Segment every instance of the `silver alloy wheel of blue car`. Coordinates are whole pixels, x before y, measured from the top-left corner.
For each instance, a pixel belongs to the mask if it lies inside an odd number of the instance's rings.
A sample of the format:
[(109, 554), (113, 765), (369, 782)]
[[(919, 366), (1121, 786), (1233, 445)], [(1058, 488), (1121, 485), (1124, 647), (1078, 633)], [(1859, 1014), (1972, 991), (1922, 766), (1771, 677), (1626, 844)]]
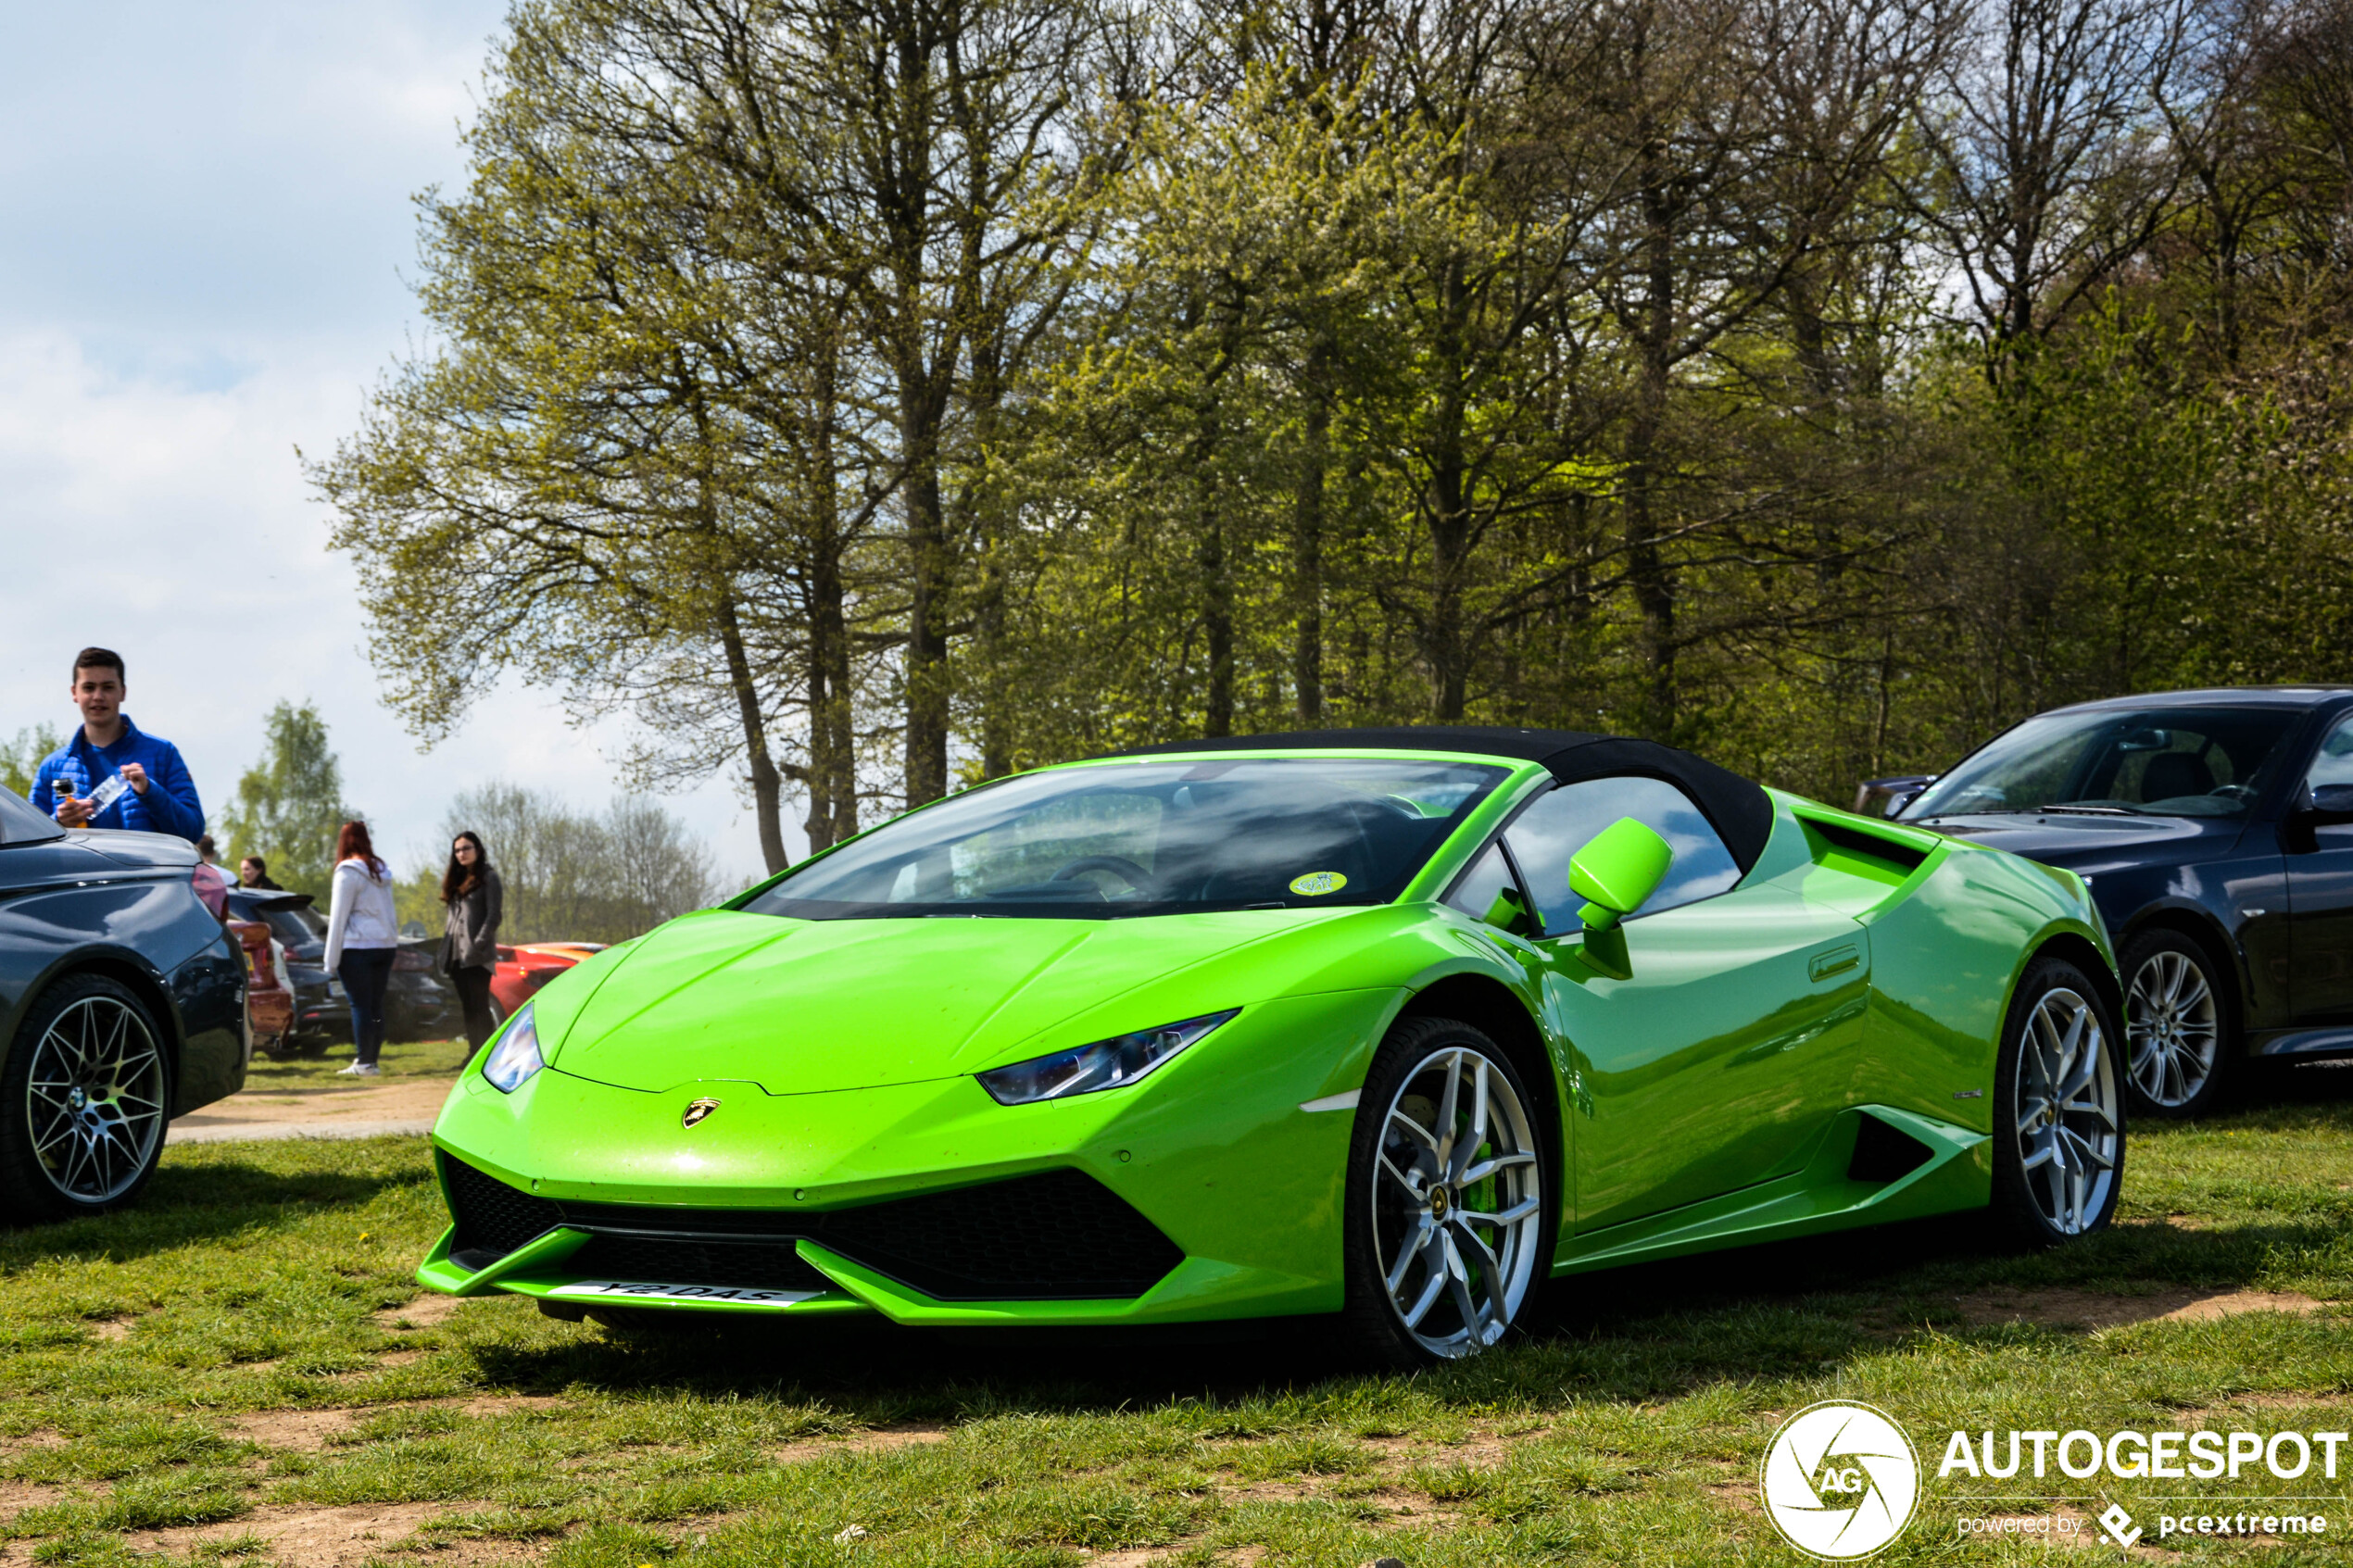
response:
[(2192, 956), (2174, 947), (2158, 947), (2136, 969), (2126, 996), (2127, 1073), (2136, 1090), (2153, 1105), (2174, 1110), (2192, 1102), (2206, 1087), (2215, 1070), (2222, 1036), (2214, 984)]
[(164, 1133), (167, 1073), (160, 1047), (139, 1013), (111, 996), (85, 997), (63, 1010), (43, 1033), (33, 1057), (26, 1092), (26, 1126), (34, 1158), (60, 1194), (79, 1203), (99, 1204), (120, 1197), (140, 1182)]

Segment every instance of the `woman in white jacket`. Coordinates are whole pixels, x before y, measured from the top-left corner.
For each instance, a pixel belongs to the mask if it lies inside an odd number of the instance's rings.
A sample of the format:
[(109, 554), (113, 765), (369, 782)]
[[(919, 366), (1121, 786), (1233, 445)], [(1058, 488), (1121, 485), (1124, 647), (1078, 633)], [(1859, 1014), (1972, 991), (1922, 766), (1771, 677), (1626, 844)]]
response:
[(351, 1007), (357, 1059), (342, 1072), (348, 1075), (378, 1075), (377, 1060), (385, 1034), (384, 1002), (397, 947), (396, 905), (387, 866), (374, 853), (365, 823), (346, 821), (339, 832), (324, 958), (326, 969), (341, 977)]

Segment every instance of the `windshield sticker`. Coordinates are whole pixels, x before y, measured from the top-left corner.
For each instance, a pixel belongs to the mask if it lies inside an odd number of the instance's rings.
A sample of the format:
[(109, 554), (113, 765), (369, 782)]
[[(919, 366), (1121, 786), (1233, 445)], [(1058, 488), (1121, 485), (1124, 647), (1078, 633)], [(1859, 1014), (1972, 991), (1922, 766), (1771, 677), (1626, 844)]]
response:
[(1290, 881), (1288, 886), (1292, 893), (1307, 897), (1322, 896), (1335, 893), (1345, 887), (1349, 879), (1340, 872), (1324, 871), (1303, 874)]

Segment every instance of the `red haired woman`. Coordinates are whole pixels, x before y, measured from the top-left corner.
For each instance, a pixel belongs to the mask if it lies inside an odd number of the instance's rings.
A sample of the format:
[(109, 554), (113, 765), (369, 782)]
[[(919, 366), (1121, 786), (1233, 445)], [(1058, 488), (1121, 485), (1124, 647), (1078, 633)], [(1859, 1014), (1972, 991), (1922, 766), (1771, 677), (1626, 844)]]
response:
[(397, 946), (397, 918), (388, 868), (375, 854), (364, 822), (345, 822), (338, 835), (324, 966), (342, 979), (351, 1007), (356, 1057), (344, 1074), (368, 1076), (379, 1074), (377, 1060), (384, 1036), (384, 1002)]

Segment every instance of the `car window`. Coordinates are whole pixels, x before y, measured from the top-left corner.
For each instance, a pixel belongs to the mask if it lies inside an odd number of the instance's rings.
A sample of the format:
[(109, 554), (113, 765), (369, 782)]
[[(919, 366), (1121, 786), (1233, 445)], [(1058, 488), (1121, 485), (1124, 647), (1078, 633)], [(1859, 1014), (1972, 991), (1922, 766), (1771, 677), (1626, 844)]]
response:
[(1479, 921), (1488, 921), (1497, 914), (1497, 897), (1508, 893), (1520, 918), (1496, 921), (1506, 929), (1525, 931), (1533, 923), (1525, 917), (1526, 900), (1500, 841), (1490, 845), (1457, 881), (1442, 901)]
[(262, 916), (277, 939), (292, 947), (299, 947), (324, 939), (326, 922), (309, 908), (299, 906), (282, 906), (265, 910)]
[(1740, 881), (1741, 871), (1734, 858), (1697, 807), (1675, 785), (1651, 778), (1619, 777), (1568, 784), (1545, 794), (1513, 822), (1503, 837), (1526, 881), (1547, 934), (1578, 930), (1582, 899), (1569, 890), (1569, 859), (1601, 831), (1626, 816), (1642, 821), (1667, 841), (1674, 858), (1658, 889), (1632, 918), (1656, 913), (1728, 891)]
[(2353, 784), (2353, 714), (2348, 714), (2336, 724), (2322, 741), (2304, 782), (2306, 791), (2321, 786)]
[(792, 872), (736, 907), (803, 920), (983, 914), (1039, 919), (1097, 919), (1223, 909), (1329, 906), (1389, 901), (1508, 771), (1498, 767), (1389, 759), (1317, 758), (1152, 761), (1042, 771), (981, 787), (907, 815)]
[(2027, 721), (1974, 753), (1906, 808), (1903, 818), (1915, 821), (1947, 815), (2027, 812), (2059, 808), (2191, 817), (2243, 816), (2260, 790), (2299, 714), (2288, 709), (2192, 709), (2058, 713)]
[(47, 840), (62, 836), (65, 830), (25, 799), (4, 787), (0, 787), (0, 846)]

